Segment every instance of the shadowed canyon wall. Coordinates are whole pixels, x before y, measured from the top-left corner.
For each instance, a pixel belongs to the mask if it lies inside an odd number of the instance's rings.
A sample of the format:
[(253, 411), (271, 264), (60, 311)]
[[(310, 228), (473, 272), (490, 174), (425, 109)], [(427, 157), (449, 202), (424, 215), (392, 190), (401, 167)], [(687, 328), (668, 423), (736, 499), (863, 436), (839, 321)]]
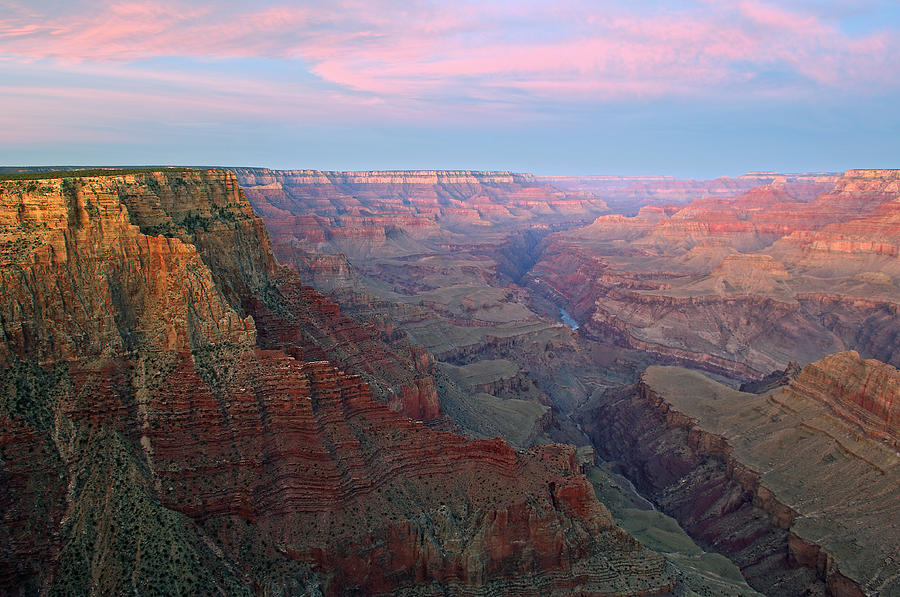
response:
[(700, 373), (674, 367), (650, 367), (636, 386), (598, 396), (582, 413), (582, 421), (603, 452), (620, 465), (639, 486), (702, 543), (730, 556), (743, 570), (751, 585), (768, 594), (827, 593), (831, 595), (895, 594), (900, 588), (900, 568), (894, 556), (900, 547), (897, 522), (900, 497), (900, 461), (895, 450), (898, 425), (890, 422), (900, 388), (900, 373), (891, 366), (846, 351), (805, 366), (796, 379), (784, 387), (762, 395), (742, 393), (707, 379)]

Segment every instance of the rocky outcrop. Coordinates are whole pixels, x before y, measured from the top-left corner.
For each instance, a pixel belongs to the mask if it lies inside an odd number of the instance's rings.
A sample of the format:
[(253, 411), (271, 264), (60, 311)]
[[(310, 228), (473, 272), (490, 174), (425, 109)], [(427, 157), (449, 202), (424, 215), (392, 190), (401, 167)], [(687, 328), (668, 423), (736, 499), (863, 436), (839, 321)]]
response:
[[(202, 254), (205, 245), (227, 244), (241, 250), (245, 244), (265, 239), (264, 232), (240, 194), (234, 176), (221, 172), (189, 172), (0, 182), (0, 281), (5, 299), (0, 307), (0, 320), (4, 341), (0, 346), (0, 362), (14, 359), (43, 361), (114, 354), (142, 347), (155, 349), (188, 350), (215, 343), (253, 344), (255, 336), (254, 322), (228, 301), (237, 289), (217, 283)], [(226, 265), (220, 258), (218, 265), (233, 269), (232, 283), (273, 272), (274, 262)], [(197, 244), (183, 234), (151, 234), (174, 229), (197, 229)]]
[(0, 302), (3, 336), (0, 348), (0, 588), (4, 593), (319, 594), (453, 593), (471, 595), (654, 594), (671, 590), (675, 580), (663, 561), (616, 526), (579, 470), (574, 448), (554, 444), (519, 453), (500, 440), (469, 440), (401, 416), (374, 398), (374, 388), (427, 419), (436, 407), (428, 356), (411, 347), (406, 357), (342, 314), (335, 305), (274, 263), (264, 230), (228, 172), (161, 172), (1, 183), (4, 248)]
[(859, 426), (869, 435), (886, 441), (895, 448), (900, 448), (900, 372), (894, 367), (873, 359), (863, 360), (854, 350), (829, 356), (817, 362), (807, 365), (790, 384), (788, 391), (795, 394), (823, 401), (844, 419)]
[[(668, 367), (650, 367), (635, 388), (598, 397), (582, 419), (602, 454), (619, 462), (624, 472), (665, 511), (675, 517), (698, 541), (733, 558), (753, 586), (764, 593), (784, 595), (827, 592), (832, 595), (891, 594), (897, 590), (896, 533), (890, 520), (897, 518), (899, 461), (896, 452), (862, 436), (842, 417), (836, 417), (829, 403), (845, 392), (843, 384), (831, 382), (828, 401), (799, 393), (792, 384), (762, 396), (737, 392), (692, 371)], [(837, 355), (805, 368), (798, 378), (817, 378), (817, 372), (848, 361), (847, 355)], [(838, 367), (827, 375), (847, 379), (847, 372)]]
[(800, 374), (801, 368), (799, 364), (792, 361), (786, 366), (784, 370), (775, 370), (765, 377), (759, 380), (741, 384), (740, 391), (758, 394), (764, 394), (788, 384)]

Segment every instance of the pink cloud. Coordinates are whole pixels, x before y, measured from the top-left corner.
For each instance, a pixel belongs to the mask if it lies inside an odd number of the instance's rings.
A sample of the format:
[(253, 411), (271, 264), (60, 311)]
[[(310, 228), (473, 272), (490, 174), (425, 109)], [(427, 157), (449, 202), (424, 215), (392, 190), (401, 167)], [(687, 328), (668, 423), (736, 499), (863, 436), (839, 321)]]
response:
[(825, 35), (832, 35), (837, 32), (831, 27), (827, 26), (813, 16), (785, 10), (776, 6), (756, 1), (743, 1), (738, 3), (738, 11), (751, 22), (757, 25), (779, 32), (789, 31), (801, 38), (806, 38)]
[[(452, 35), (427, 36), (412, 22), (404, 32), (386, 31), (362, 45), (347, 36), (313, 38), (302, 53), (314, 63), (314, 71), (325, 79), (352, 88), (378, 94), (432, 94), (436, 87), (461, 88), (476, 86), (539, 89), (564, 94), (566, 89), (595, 90), (595, 99), (617, 98), (641, 89), (640, 94), (707, 94), (711, 86), (744, 87), (734, 91), (746, 97), (758, 73), (772, 69), (795, 73), (794, 87), (844, 87), (848, 84), (877, 89), (892, 85), (884, 74), (899, 72), (891, 60), (898, 40), (881, 33), (853, 39), (812, 15), (802, 15), (757, 2), (744, 2), (709, 12), (656, 15), (619, 14), (585, 19), (588, 24), (554, 40), (506, 39), (489, 31), (473, 44)], [(533, 15), (536, 22), (548, 15)]]
[(186, 57), (207, 60), (258, 58), (300, 61), (308, 71), (340, 89), (389, 101), (428, 100), (445, 95), (503, 99), (505, 90), (526, 98), (595, 101), (633, 97), (684, 96), (731, 92), (744, 97), (757, 91), (768, 93), (772, 90), (755, 86), (760, 74), (772, 70), (793, 75), (786, 93), (852, 86), (876, 91), (898, 84), (900, 71), (894, 59), (899, 46), (896, 34), (888, 31), (853, 38), (814, 14), (788, 10), (756, 0), (709, 2), (699, 8), (641, 14), (621, 8), (599, 9), (577, 0), (554, 3), (497, 4), (369, 1), (307, 2), (300, 6), (282, 4), (248, 8), (239, 3), (226, 5), (172, 0), (168, 2), (108, 2), (55, 17), (21, 9), (0, 17), (0, 57), (28, 60), (48, 59), (73, 64), (123, 64), (147, 58)]

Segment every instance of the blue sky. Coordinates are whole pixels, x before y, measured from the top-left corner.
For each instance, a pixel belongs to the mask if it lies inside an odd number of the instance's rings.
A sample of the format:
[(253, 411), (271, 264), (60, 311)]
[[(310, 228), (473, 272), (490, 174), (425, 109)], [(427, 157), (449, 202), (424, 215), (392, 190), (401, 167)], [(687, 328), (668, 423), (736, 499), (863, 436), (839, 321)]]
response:
[(23, 2), (0, 0), (0, 164), (201, 164), (336, 169), (423, 168), (508, 169), (541, 173), (602, 174), (663, 174), (703, 177), (757, 170), (832, 171), (858, 167), (900, 167), (900, 3), (883, 1), (693, 2), (383, 2), (379, 0), (315, 2), (144, 2)]

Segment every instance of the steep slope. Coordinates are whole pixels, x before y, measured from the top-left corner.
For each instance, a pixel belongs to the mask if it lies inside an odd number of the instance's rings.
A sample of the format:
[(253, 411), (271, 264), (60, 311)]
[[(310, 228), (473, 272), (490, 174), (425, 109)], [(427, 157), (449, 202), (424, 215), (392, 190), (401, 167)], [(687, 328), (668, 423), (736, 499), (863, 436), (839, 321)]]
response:
[[(325, 594), (405, 592), (411, 594), (653, 594), (671, 590), (674, 581), (663, 560), (616, 527), (579, 470), (573, 448), (553, 445), (516, 453), (500, 440), (467, 440), (402, 417), (374, 399), (368, 382), (336, 369), (336, 364), (380, 382), (382, 399), (402, 385), (405, 370), (414, 381), (427, 379), (428, 361), (411, 349), (407, 360), (340, 313), (336, 306), (276, 265), (264, 230), (229, 172), (197, 171), (142, 173), (0, 182), (0, 330), (0, 512), (0, 588), (7, 593), (31, 593), (294, 594), (320, 591)], [(379, 377), (384, 363), (396, 365), (392, 380)]]
[[(151, 175), (124, 175), (114, 185), (101, 178), (67, 178), (3, 183), (0, 222), (2, 270), (0, 280), (4, 290), (0, 363), (13, 357), (42, 361), (119, 353), (140, 346), (150, 349), (182, 350), (220, 342), (252, 343), (255, 333), (251, 319), (240, 318), (221, 291), (235, 291), (217, 287), (197, 250), (184, 235), (148, 236), (128, 220), (138, 216), (151, 231), (170, 231), (176, 221), (185, 224), (247, 220), (249, 227), (224, 228), (230, 233), (222, 242), (238, 246), (264, 235), (246, 205), (237, 204), (238, 190), (233, 179), (220, 174), (218, 180), (196, 173), (178, 174), (200, 188), (195, 199), (190, 192)], [(133, 193), (140, 212), (129, 212), (119, 193)], [(210, 203), (210, 185), (220, 185), (221, 202)], [(253, 264), (271, 270), (275, 263)], [(248, 268), (247, 276), (260, 275)], [(163, 203), (173, 211), (165, 213)]]
[(603, 201), (583, 193), (566, 193), (538, 181), (532, 175), (508, 172), (454, 171), (388, 171), (332, 172), (306, 170), (290, 171), (240, 168), (233, 171), (262, 217), (276, 221), (281, 217), (310, 215), (371, 217), (369, 221), (377, 226), (389, 224), (389, 220), (379, 220), (380, 213), (406, 214), (397, 224), (407, 228), (417, 223), (424, 227), (433, 227), (436, 219), (452, 222), (481, 224), (512, 219), (530, 219), (537, 215), (545, 217), (595, 214), (607, 209)]
[(797, 378), (788, 385), (763, 396), (739, 392), (708, 379), (696, 372), (673, 367), (650, 367), (634, 389), (598, 396), (583, 421), (602, 450), (621, 464), (622, 470), (667, 512), (677, 518), (698, 541), (732, 557), (755, 588), (769, 594), (819, 594), (826, 589), (830, 595), (892, 595), (900, 591), (900, 566), (895, 557), (900, 547), (900, 456), (882, 440), (896, 437), (898, 426), (891, 416), (897, 395), (898, 370), (873, 360), (861, 361), (856, 353), (840, 353), (804, 367)]
[(851, 351), (832, 355), (804, 367), (799, 376), (789, 384), (787, 391), (799, 396), (808, 397), (828, 404), (840, 417), (864, 430), (869, 436), (884, 440), (895, 448), (900, 448), (900, 372), (895, 368), (873, 359), (861, 360), (857, 352)]
[(367, 172), (277, 171), (262, 169), (234, 169), (237, 177), (258, 214), (264, 218), (276, 242), (276, 254), (279, 258), (317, 253), (344, 253), (356, 259), (381, 259), (425, 252), (434, 248), (433, 243), (465, 242), (467, 232), (509, 227), (537, 221), (589, 220), (607, 209), (603, 201), (581, 193), (566, 193), (537, 181), (531, 175), (505, 172), (449, 171), (371, 171)]

